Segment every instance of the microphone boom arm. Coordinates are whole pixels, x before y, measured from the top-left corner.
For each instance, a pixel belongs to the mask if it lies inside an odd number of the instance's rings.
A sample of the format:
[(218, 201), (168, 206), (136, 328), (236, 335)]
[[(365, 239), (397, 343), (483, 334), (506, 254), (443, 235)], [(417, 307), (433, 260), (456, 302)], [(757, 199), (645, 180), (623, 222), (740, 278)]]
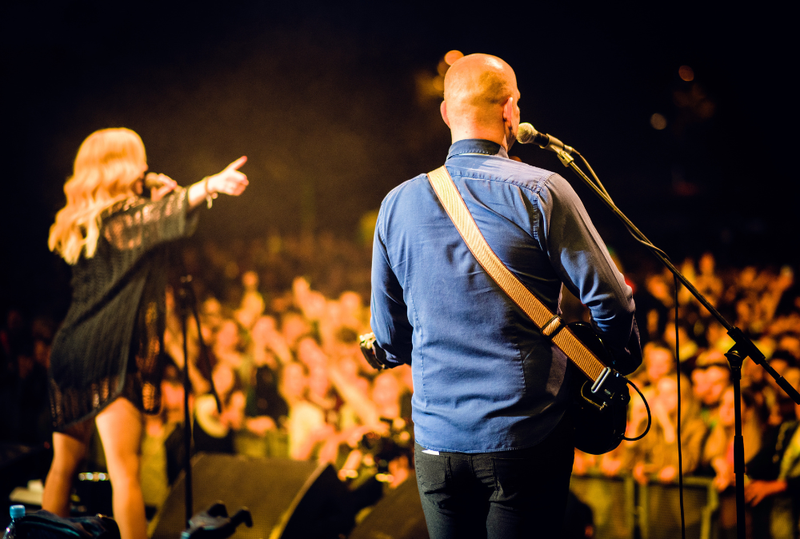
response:
[[(613, 202), (587, 161), (579, 152), (548, 135), (539, 134), (530, 124), (520, 124), (518, 140), (523, 143), (535, 142), (541, 147), (555, 152), (564, 166), (572, 169), (581, 179), (622, 222), (636, 240), (648, 248), (674, 276), (708, 311), (725, 328), (735, 344), (726, 354), (730, 364), (734, 391), (735, 411), (734, 466), (736, 493), (737, 539), (745, 539), (744, 458), (744, 448), (741, 421), (741, 400), (740, 386), (742, 363), (747, 356), (770, 374), (777, 383), (795, 403), (800, 404), (800, 393), (766, 361), (765, 356), (745, 334), (742, 330), (730, 324), (672, 263), (664, 251), (652, 244), (646, 237), (619, 209)], [(591, 180), (579, 167), (572, 156), (573, 153), (580, 156), (596, 181)]]

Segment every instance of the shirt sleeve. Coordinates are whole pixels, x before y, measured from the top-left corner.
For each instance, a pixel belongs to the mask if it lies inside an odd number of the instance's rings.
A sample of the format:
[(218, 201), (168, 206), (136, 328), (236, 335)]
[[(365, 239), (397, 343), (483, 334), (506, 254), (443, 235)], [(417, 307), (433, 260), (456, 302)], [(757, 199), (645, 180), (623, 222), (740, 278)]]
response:
[(403, 290), (391, 266), (388, 256), (381, 229), (383, 215), (383, 208), (379, 214), (374, 237), (372, 263), (371, 327), (376, 338), (377, 345), (386, 352), (387, 363), (395, 365), (410, 364), (412, 355), (412, 326), (408, 319), (406, 304), (404, 300)]
[(616, 362), (615, 367), (623, 373), (632, 372), (641, 362), (641, 350), (634, 315), (635, 307), (631, 289), (611, 258), (603, 241), (593, 224), (579, 198), (567, 181), (559, 175), (553, 174), (539, 191), (539, 206), (541, 211), (540, 240), (555, 270), (568, 290), (578, 298), (590, 311), (593, 324), (611, 350)]
[(138, 197), (126, 203), (122, 210), (115, 212), (103, 221), (103, 235), (112, 247), (121, 251), (144, 252), (159, 244), (191, 234), (197, 226), (197, 212), (189, 212), (186, 189), (179, 188), (159, 201), (152, 201)]

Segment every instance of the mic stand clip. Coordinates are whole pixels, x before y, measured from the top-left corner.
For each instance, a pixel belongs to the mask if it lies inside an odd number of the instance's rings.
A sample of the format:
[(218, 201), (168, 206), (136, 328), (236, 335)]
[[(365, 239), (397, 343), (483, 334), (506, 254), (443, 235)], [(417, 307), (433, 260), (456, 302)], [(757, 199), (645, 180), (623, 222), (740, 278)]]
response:
[(225, 505), (221, 502), (217, 502), (210, 507), (207, 511), (203, 511), (193, 516), (188, 522), (189, 527), (181, 533), (181, 539), (223, 539), (231, 536), (235, 531), (239, 524), (244, 523), (249, 527), (253, 526), (251, 514), (247, 508), (240, 509), (234, 516), (229, 518)]

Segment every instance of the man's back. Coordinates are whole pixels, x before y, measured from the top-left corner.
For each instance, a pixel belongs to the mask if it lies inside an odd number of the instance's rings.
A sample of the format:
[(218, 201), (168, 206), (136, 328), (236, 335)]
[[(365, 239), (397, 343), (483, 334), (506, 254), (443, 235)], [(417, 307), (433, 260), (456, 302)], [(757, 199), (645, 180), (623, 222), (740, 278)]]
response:
[[(567, 404), (566, 360), (559, 351), (554, 354), (548, 341), (479, 266), (445, 212), (424, 175), (402, 184), (385, 198), (378, 222), (373, 280), (385, 278), (384, 295), (372, 299), (381, 304), (388, 296), (401, 297), (403, 305), (373, 305), (373, 328), (380, 342), (390, 342), (389, 353), (414, 360), (414, 418), (417, 441), (429, 449), (442, 451), (481, 452), (526, 448), (538, 443), (559, 421)], [(623, 299), (630, 293), (611, 263), (580, 202), (564, 179), (553, 173), (510, 160), (499, 145), (483, 140), (464, 140), (453, 145), (446, 166), (485, 238), (498, 256), (552, 311), (556, 311), (562, 278), (585, 300), (598, 305), (610, 296)], [(408, 322), (415, 330), (402, 340), (391, 334), (393, 326), (409, 331)], [(582, 254), (564, 260), (561, 255), (577, 245)], [(596, 269), (598, 257), (611, 266), (606, 272)], [(619, 313), (601, 312), (601, 317), (612, 319)], [(606, 285), (608, 273), (612, 273), (612, 286)]]

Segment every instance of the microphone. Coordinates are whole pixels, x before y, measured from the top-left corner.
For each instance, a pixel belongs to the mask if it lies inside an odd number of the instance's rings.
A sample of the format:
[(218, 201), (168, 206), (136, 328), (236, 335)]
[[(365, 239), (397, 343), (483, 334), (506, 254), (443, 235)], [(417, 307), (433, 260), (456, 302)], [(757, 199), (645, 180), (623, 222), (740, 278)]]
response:
[(150, 172), (145, 175), (144, 181), (144, 185), (146, 188), (151, 190), (163, 187), (166, 184), (159, 178), (159, 174), (152, 172)]
[(541, 133), (536, 130), (531, 123), (526, 122), (519, 124), (517, 136), (517, 141), (522, 144), (534, 143), (540, 146), (541, 148), (559, 153), (563, 152), (570, 155), (575, 151), (573, 147), (565, 145), (562, 141), (550, 135)]

